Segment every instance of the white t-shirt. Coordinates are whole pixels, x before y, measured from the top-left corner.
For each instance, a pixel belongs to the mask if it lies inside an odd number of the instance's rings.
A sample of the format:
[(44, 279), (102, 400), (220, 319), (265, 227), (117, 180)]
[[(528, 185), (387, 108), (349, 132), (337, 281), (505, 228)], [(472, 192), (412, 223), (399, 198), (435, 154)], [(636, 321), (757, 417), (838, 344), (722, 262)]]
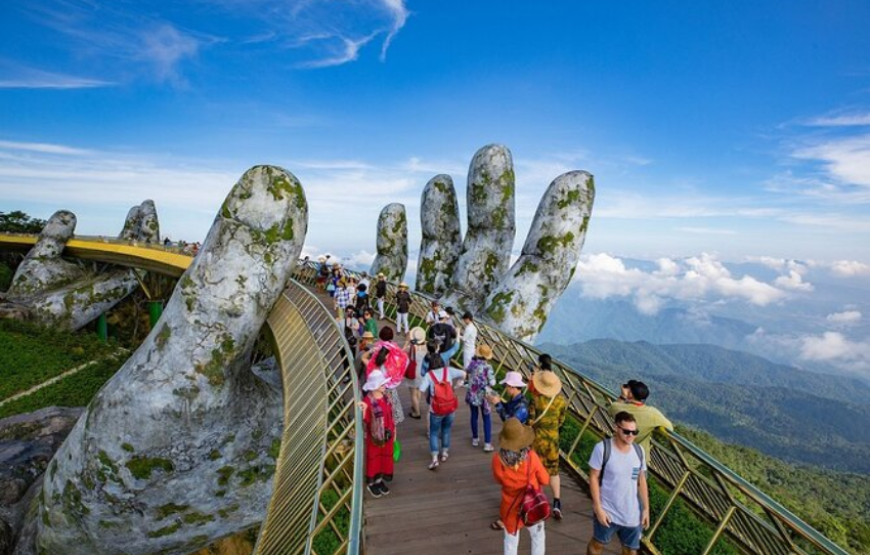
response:
[(445, 310), (441, 309), (437, 312), (437, 318), (434, 310), (430, 309), (427, 314), (425, 320), (426, 324), (433, 324), (439, 322), (443, 318), (449, 316)]
[[(641, 472), (646, 472), (646, 462), (639, 457), (634, 447), (630, 447), (627, 453), (620, 452), (611, 438), (603, 441), (611, 441), (610, 457), (605, 467), (601, 487), (600, 495), (602, 508), (611, 518), (613, 523), (629, 527), (635, 527), (641, 525), (641, 510), (638, 492), (638, 478)], [(599, 442), (594, 448), (589, 461), (590, 468), (600, 470), (603, 462), (604, 448), (603, 442)]]

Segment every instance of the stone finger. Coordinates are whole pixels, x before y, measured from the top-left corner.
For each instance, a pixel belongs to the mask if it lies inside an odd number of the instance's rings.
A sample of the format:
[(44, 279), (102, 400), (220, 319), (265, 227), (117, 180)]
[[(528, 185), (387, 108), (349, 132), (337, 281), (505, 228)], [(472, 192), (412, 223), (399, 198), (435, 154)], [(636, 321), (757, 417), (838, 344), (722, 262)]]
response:
[(582, 171), (572, 171), (557, 177), (548, 188), (539, 205), (520, 257), (485, 301), (485, 315), (504, 332), (530, 342), (545, 324), (550, 311), (572, 279), (584, 242), (593, 204), (595, 191), (593, 175)]
[(158, 325), (103, 389), (97, 394), (49, 466), (36, 519), (39, 552), (66, 554), (188, 552), (261, 521), (269, 498), (283, 414), (280, 393), (249, 372), (251, 352), (265, 320), (289, 280), (307, 233), (308, 207), (302, 187), (293, 175), (279, 168), (259, 165), (245, 173), (222, 205), (201, 250), (179, 282)]
[(377, 228), (377, 254), (369, 272), (375, 276), (383, 272), (388, 280), (400, 282), (404, 279), (408, 260), (408, 236), (406, 211), (404, 205), (397, 203), (391, 203), (382, 210), (379, 216)]
[(462, 244), (457, 197), (452, 178), (448, 175), (441, 174), (432, 178), (424, 188), (421, 199), (421, 217), (422, 239), (415, 287), (417, 291), (436, 296), (443, 294), (450, 286)]
[(52, 215), (40, 233), (36, 243), (16, 270), (7, 294), (10, 300), (26, 300), (50, 289), (58, 287), (78, 279), (83, 275), (81, 269), (76, 265), (61, 259), (61, 255), (69, 239), (73, 236), (77, 221), (76, 217), (72, 212), (61, 210)]
[(511, 152), (503, 145), (487, 145), (476, 152), (469, 169), (467, 195), (468, 227), (446, 302), (458, 305), (466, 310), (477, 311), (507, 269), (515, 236), (515, 180)]

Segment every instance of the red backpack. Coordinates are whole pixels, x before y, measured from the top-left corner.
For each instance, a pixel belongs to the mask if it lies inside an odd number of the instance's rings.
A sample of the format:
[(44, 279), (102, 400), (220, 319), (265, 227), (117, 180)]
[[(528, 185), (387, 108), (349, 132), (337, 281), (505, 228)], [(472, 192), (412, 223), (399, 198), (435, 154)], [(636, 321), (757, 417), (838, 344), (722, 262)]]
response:
[(448, 377), (448, 368), (444, 366), (441, 380), (436, 379), (434, 375), (435, 370), (428, 372), (433, 384), (431, 404), (432, 412), (438, 416), (446, 416), (456, 411), (458, 407), (458, 401), (454, 393), (453, 386)]

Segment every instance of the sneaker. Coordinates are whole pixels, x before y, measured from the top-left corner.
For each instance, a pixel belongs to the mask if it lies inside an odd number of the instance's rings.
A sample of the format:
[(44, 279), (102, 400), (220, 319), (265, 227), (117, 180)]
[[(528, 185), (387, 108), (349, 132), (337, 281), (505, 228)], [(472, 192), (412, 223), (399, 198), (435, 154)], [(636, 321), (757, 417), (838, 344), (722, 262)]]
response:
[(428, 469), (433, 471), (437, 469), (439, 465), (439, 461), (436, 459), (431, 461), (428, 467)]
[(378, 485), (380, 486), (380, 490), (381, 494), (385, 496), (390, 494), (390, 490), (386, 484), (387, 483), (381, 482)]
[(374, 498), (378, 498), (382, 496), (382, 492), (380, 486), (381, 485), (376, 483), (374, 484), (368, 484), (367, 488), (369, 492)]
[(560, 500), (554, 500), (553, 505), (552, 513), (555, 520), (562, 520), (563, 517), (561, 508), (561, 504)]
[(486, 452), (493, 452), (494, 450), (494, 448), (492, 444), (490, 443), (486, 443), (484, 446), (483, 451)]
[(478, 447), (479, 445), (479, 439), (477, 438), (472, 438), (472, 439), (471, 443), (473, 447)]
[(441, 455), (441, 462), (445, 462), (447, 461), (449, 457), (449, 453), (446, 451), (444, 451)]

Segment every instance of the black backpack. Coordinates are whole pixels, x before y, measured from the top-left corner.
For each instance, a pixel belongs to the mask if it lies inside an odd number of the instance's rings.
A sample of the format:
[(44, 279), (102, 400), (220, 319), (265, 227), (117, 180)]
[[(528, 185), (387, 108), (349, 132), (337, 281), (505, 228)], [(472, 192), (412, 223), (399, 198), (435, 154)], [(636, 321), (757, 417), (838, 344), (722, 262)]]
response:
[[(607, 438), (602, 441), (604, 452), (599, 477), (599, 484), (603, 483), (604, 473), (606, 465), (610, 457), (612, 447), (610, 438)], [(631, 443), (641, 463), (641, 468), (643, 468), (645, 461), (644, 451), (641, 446), (636, 443)]]

